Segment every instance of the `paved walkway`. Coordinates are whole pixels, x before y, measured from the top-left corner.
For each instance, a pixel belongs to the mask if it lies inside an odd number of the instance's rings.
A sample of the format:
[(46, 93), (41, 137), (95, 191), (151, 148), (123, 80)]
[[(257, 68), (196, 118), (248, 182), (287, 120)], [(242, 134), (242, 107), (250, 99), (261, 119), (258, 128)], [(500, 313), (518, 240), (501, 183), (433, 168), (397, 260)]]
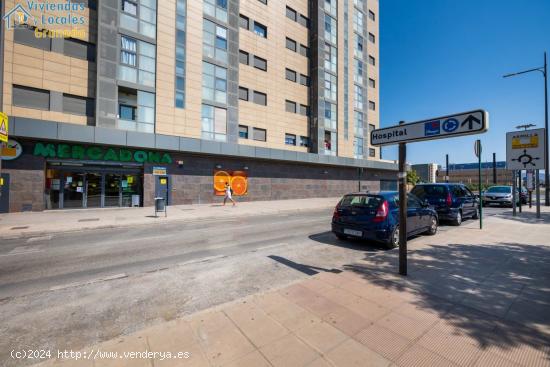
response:
[[(111, 366), (279, 366), (283, 367), (320, 366), (550, 366), (550, 223), (534, 223), (513, 219), (508, 215), (486, 218), (484, 231), (480, 231), (477, 222), (468, 221), (462, 226), (431, 237), (421, 237), (410, 243), (409, 260), (409, 277), (397, 276), (398, 250), (384, 251), (365, 245), (365, 260), (344, 267), (343, 271), (309, 267), (316, 275), (287, 287), (260, 294), (103, 343), (82, 351), (90, 360), (47, 361), (44, 365)], [(122, 352), (189, 352), (187, 359), (162, 359), (161, 355), (139, 358), (123, 357)], [(303, 272), (308, 264), (296, 264), (289, 261), (287, 265)], [(105, 354), (94, 359), (98, 351)]]
[(244, 216), (279, 213), (289, 211), (304, 211), (333, 208), (340, 198), (316, 198), (287, 200), (242, 202), (233, 207), (230, 203), (225, 206), (221, 205), (222, 197), (219, 204), (176, 205), (167, 207), (167, 218), (161, 212), (155, 218), (154, 207), (89, 209), (55, 210), (40, 212), (28, 212), (4, 214), (0, 214), (0, 238), (12, 238), (60, 232), (76, 231), (90, 229), (121, 227), (137, 225), (145, 225), (178, 221), (188, 221), (207, 218), (211, 219)]

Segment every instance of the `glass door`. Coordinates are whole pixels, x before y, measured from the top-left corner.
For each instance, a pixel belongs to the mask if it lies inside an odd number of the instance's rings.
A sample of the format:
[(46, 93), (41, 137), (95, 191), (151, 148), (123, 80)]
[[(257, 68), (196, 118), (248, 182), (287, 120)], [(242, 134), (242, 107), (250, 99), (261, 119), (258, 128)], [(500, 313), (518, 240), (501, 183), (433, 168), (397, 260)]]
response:
[(122, 177), (122, 207), (140, 206), (141, 196), (141, 180), (139, 175), (135, 174), (123, 174)]
[(82, 208), (84, 204), (84, 187), (85, 175), (80, 173), (63, 173), (63, 186), (63, 208)]
[(120, 206), (120, 175), (116, 174), (105, 174), (105, 200), (104, 207), (116, 207)]
[(102, 175), (98, 173), (86, 173), (86, 183), (85, 181), (86, 188), (86, 208), (96, 208), (101, 207)]

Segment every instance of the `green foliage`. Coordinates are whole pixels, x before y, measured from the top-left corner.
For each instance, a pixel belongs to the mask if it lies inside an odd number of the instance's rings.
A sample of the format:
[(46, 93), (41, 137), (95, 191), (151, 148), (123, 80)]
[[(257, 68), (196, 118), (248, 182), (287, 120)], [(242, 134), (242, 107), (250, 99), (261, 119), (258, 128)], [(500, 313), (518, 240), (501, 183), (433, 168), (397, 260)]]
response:
[(413, 169), (411, 169), (411, 170), (407, 172), (407, 183), (412, 185), (416, 185), (421, 180), (417, 172)]

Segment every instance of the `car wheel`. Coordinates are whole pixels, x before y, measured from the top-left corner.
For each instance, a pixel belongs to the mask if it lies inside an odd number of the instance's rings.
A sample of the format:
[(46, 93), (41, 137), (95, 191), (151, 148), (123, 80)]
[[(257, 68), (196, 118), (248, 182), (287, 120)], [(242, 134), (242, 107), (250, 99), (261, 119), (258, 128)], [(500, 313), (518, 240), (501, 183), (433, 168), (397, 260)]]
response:
[(335, 233), (335, 235), (338, 239), (342, 240), (346, 240), (347, 238), (347, 236), (339, 233)]
[(456, 226), (460, 226), (462, 222), (462, 212), (460, 211), (459, 210), (455, 219), (454, 219), (452, 223)]
[(397, 225), (392, 232), (390, 237), (386, 245), (388, 249), (392, 249), (398, 247), (399, 245), (399, 239), (400, 235), (399, 228)]
[(434, 216), (432, 216), (430, 222), (430, 226), (428, 231), (427, 232), (428, 235), (434, 235), (437, 233), (438, 227), (438, 221), (436, 217)]

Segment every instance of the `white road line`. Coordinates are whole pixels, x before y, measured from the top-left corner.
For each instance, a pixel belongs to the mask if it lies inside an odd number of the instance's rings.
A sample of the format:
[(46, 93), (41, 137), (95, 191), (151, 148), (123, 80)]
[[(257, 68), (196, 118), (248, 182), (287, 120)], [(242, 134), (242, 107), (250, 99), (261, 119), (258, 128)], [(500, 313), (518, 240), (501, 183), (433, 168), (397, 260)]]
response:
[(53, 235), (47, 235), (49, 236), (32, 237), (28, 239), (27, 239), (26, 243), (30, 243), (40, 241), (48, 241), (52, 239), (53, 237)]
[(85, 281), (65, 284), (57, 286), (51, 287), (50, 286), (49, 291), (53, 291), (65, 289), (75, 287), (91, 284), (106, 281), (114, 280), (128, 277), (129, 275), (125, 273), (119, 273), (121, 274), (117, 274), (104, 277), (100, 278), (93, 279)]

